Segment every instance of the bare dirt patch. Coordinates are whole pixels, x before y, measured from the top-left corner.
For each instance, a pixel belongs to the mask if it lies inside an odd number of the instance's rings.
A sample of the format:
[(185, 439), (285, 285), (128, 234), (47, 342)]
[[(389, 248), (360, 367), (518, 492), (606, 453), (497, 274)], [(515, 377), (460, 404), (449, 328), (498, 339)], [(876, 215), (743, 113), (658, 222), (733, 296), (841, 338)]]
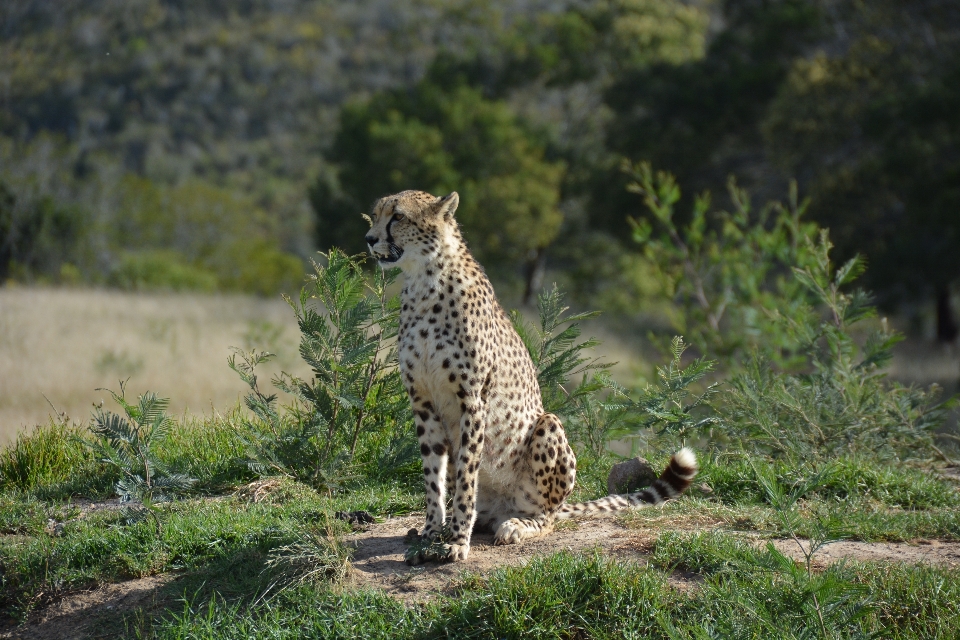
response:
[[(644, 562), (657, 535), (665, 530), (626, 528), (617, 518), (599, 518), (575, 522), (564, 522), (548, 536), (508, 546), (494, 546), (492, 534), (474, 535), (469, 559), (462, 564), (428, 564), (416, 567), (405, 565), (404, 555), (407, 545), (404, 539), (408, 529), (422, 527), (423, 516), (409, 516), (371, 525), (366, 531), (349, 536), (347, 540), (356, 546), (349, 581), (350, 586), (379, 589), (406, 602), (424, 601), (441, 594), (448, 594), (466, 574), (486, 574), (499, 567), (524, 565), (537, 555), (548, 555), (559, 551), (586, 552), (598, 551), (608, 557)], [(816, 553), (817, 565), (822, 566), (845, 559), (876, 562), (923, 563), (960, 567), (960, 543), (922, 540), (911, 543), (872, 543), (845, 541), (829, 544)], [(793, 540), (773, 540), (774, 545), (788, 556), (802, 561), (803, 555)], [(717, 523), (711, 521), (680, 528), (691, 531), (714, 529)], [(690, 576), (676, 576), (679, 587), (689, 586)]]
[(74, 640), (96, 638), (113, 638), (122, 636), (124, 629), (119, 627), (122, 613), (139, 608), (152, 608), (156, 603), (162, 587), (174, 579), (173, 573), (100, 586), (94, 589), (72, 593), (33, 615), (26, 624), (10, 629), (0, 629), (0, 638), (22, 640)]
[[(844, 559), (868, 562), (894, 562), (908, 564), (923, 563), (956, 567), (960, 566), (960, 543), (934, 540), (920, 540), (908, 543), (871, 543), (855, 541), (839, 541), (828, 544), (817, 551), (814, 558), (816, 566), (822, 567)], [(803, 560), (803, 556), (796, 542), (792, 540), (773, 540), (774, 546), (784, 554), (797, 560)], [(801, 541), (808, 550), (809, 542)]]
[(392, 519), (371, 526), (366, 531), (347, 537), (348, 542), (356, 545), (349, 582), (354, 586), (380, 589), (388, 594), (408, 602), (425, 600), (440, 594), (447, 594), (465, 574), (486, 574), (499, 567), (524, 565), (533, 557), (555, 553), (559, 551), (587, 552), (596, 550), (612, 557), (640, 560), (652, 541), (649, 536), (625, 528), (612, 519), (595, 519), (572, 523), (568, 521), (560, 524), (559, 529), (545, 537), (522, 542), (516, 545), (494, 546), (492, 534), (477, 534), (473, 536), (470, 555), (466, 562), (451, 564), (427, 564), (412, 568), (403, 561), (407, 545), (404, 539), (409, 529), (422, 527), (424, 517), (420, 515)]

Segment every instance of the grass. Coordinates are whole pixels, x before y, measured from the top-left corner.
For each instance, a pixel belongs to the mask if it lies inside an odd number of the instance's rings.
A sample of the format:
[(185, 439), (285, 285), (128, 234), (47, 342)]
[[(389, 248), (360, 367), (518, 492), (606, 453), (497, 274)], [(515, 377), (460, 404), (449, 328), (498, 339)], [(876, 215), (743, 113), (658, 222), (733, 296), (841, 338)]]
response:
[[(245, 488), (252, 476), (239, 459), (243, 448), (229, 414), (217, 420), (181, 420), (157, 453), (170, 468), (200, 479), (193, 496), (167, 506), (159, 529), (149, 521), (128, 524), (119, 510), (83, 511), (70, 497), (102, 498), (109, 494), (112, 480), (77, 442), (77, 429), (54, 423), (22, 437), (0, 454), (0, 608), (17, 619), (60, 594), (97, 584), (157, 574), (170, 574), (159, 608), (114, 613), (111, 624), (126, 628), (122, 635), (161, 638), (307, 637), (430, 638), (452, 637), (691, 638), (705, 625), (719, 637), (793, 637), (813, 623), (803, 601), (807, 587), (775, 567), (765, 551), (745, 542), (744, 531), (773, 538), (786, 535), (757, 478), (770, 471), (787, 487), (820, 469), (737, 457), (703, 460), (699, 480), (710, 485), (714, 493), (622, 515), (625, 525), (650, 531), (654, 538), (650, 565), (623, 564), (595, 555), (562, 554), (536, 559), (526, 567), (464, 578), (456, 595), (411, 608), (381, 594), (337, 588), (346, 554), (336, 541), (342, 524), (329, 516), (336, 510), (366, 510), (380, 517), (423, 510), (420, 482), (405, 477), (392, 483), (358, 485), (331, 497), (288, 479)], [(822, 486), (801, 499), (798, 535), (807, 535), (818, 519), (830, 521), (856, 540), (908, 540), (920, 537), (960, 540), (960, 503), (955, 488), (923, 470), (840, 458)], [(857, 589), (834, 609), (837, 638), (875, 631), (894, 638), (948, 638), (960, 628), (960, 573), (956, 569), (849, 563), (831, 566), (821, 575)], [(603, 493), (600, 460), (585, 471), (579, 497), (590, 498)], [(694, 588), (676, 589), (673, 577), (679, 569), (695, 576)], [(716, 529), (705, 533), (663, 532), (670, 529)], [(64, 524), (59, 532), (51, 530), (50, 521)]]
[[(143, 635), (158, 638), (408, 638), (696, 638), (709, 628), (715, 638), (799, 638), (812, 622), (797, 612), (798, 587), (769, 569), (762, 552), (725, 535), (707, 535), (688, 539), (669, 537), (656, 545), (652, 566), (615, 562), (596, 555), (559, 554), (538, 558), (523, 568), (500, 569), (487, 578), (465, 578), (457, 594), (420, 607), (406, 607), (377, 593), (342, 591), (318, 586), (302, 589), (269, 606), (249, 608), (223, 601), (185, 602), (182, 609), (152, 623)], [(953, 638), (960, 623), (960, 571), (927, 567), (848, 564), (830, 569), (872, 595), (862, 603), (865, 614), (854, 622), (837, 628), (835, 637), (862, 637), (874, 631), (890, 638)], [(700, 577), (699, 587), (686, 593), (671, 586), (671, 568), (682, 565), (695, 568)]]
[[(173, 503), (165, 513), (159, 530), (148, 520), (127, 524), (121, 510), (104, 510), (81, 515), (76, 507), (53, 505), (11, 492), (0, 494), (0, 526), (7, 535), (0, 538), (0, 581), (3, 587), (0, 605), (12, 613), (23, 613), (37, 602), (38, 594), (54, 594), (97, 584), (174, 571), (183, 573), (178, 583), (232, 598), (244, 596), (253, 597), (268, 586), (260, 575), (271, 551), (301, 541), (304, 531), (323, 531), (340, 523), (331, 518), (333, 511), (363, 509), (382, 516), (422, 509), (422, 496), (398, 486), (367, 487), (340, 498), (321, 496), (310, 488), (284, 479), (260, 502), (242, 494), (213, 498), (198, 498)], [(66, 520), (61, 535), (51, 536), (44, 530), (49, 519)]]
[(214, 413), (236, 405), (244, 387), (226, 365), (230, 346), (267, 349), (279, 355), (263, 372), (265, 379), (282, 369), (296, 373), (305, 371), (297, 352), (298, 331), (290, 308), (278, 297), (270, 299), (239, 295), (142, 294), (100, 290), (0, 287), (0, 443), (7, 444), (27, 425), (44, 424), (53, 410), (46, 399), (76, 422), (89, 420), (92, 402), (110, 402), (109, 396), (96, 388), (117, 388), (117, 381), (129, 378), (132, 391), (149, 389), (172, 399), (171, 415)]
[[(847, 538), (869, 541), (898, 541), (926, 538), (960, 541), (960, 499), (955, 486), (927, 471), (910, 466), (848, 456), (825, 462), (753, 458), (740, 454), (703, 458), (697, 483), (711, 487), (663, 507), (620, 514), (623, 524), (650, 533), (650, 564), (619, 563), (595, 554), (559, 554), (535, 559), (526, 566), (462, 578), (456, 594), (411, 607), (382, 594), (348, 589), (341, 584), (350, 554), (340, 541), (345, 525), (330, 516), (333, 512), (364, 510), (382, 518), (424, 509), (420, 471), (379, 468), (363, 478), (346, 479), (343, 486), (323, 493), (284, 477), (254, 484), (242, 432), (249, 427), (240, 408), (205, 418), (181, 417), (151, 453), (165, 473), (180, 473), (197, 480), (183, 499), (160, 506), (158, 519), (134, 522), (119, 508), (92, 510), (76, 498), (100, 500), (113, 496), (118, 477), (80, 441), (90, 433), (64, 418), (55, 419), (0, 449), (0, 614), (20, 620), (66, 593), (106, 583), (156, 575), (168, 578), (157, 603), (148, 608), (106, 614), (103, 625), (126, 637), (177, 638), (383, 637), (388, 638), (574, 638), (833, 637), (950, 638), (960, 630), (960, 571), (950, 568), (849, 563), (804, 570), (774, 550), (756, 547), (757, 538), (818, 535), (825, 527)], [(573, 501), (604, 496), (609, 458), (583, 455)], [(822, 479), (791, 505), (788, 520), (770, 490), (771, 482), (788, 492), (814, 476)], [(174, 356), (183, 357), (187, 350), (157, 325), (155, 333)], [(137, 361), (139, 354), (96, 360), (100, 368)]]
[[(831, 463), (831, 472), (823, 485), (801, 500), (799, 536), (810, 536), (818, 521), (840, 530), (845, 538), (870, 542), (895, 542), (929, 538), (960, 541), (960, 496), (955, 487), (926, 471), (900, 465), (884, 465), (853, 458), (841, 458)], [(734, 457), (702, 460), (697, 482), (705, 482), (713, 490), (709, 497), (693, 497), (669, 503), (658, 509), (639, 510), (626, 513), (621, 518), (629, 528), (654, 529), (666, 526), (677, 528), (693, 528), (707, 524), (731, 531), (748, 532), (767, 537), (778, 537), (786, 534), (759, 483), (758, 474), (769, 468), (782, 484), (789, 486), (819, 471), (823, 466), (807, 466)]]

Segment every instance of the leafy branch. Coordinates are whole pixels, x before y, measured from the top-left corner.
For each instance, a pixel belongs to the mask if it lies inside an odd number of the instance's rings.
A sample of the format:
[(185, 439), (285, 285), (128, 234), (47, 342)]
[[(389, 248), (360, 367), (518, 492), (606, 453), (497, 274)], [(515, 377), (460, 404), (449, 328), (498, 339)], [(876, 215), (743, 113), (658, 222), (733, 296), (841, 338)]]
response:
[(313, 374), (307, 379), (284, 373), (272, 380), (276, 388), (292, 395), (296, 401), (283, 412), (277, 411), (277, 396), (260, 391), (254, 369), (272, 356), (266, 352), (236, 350), (228, 362), (250, 389), (244, 401), (256, 419), (247, 430), (249, 464), (255, 472), (286, 475), (328, 491), (342, 488), (353, 475), (352, 470), (361, 460), (379, 471), (404, 467), (417, 458), (417, 448), (407, 445), (414, 439), (409, 402), (398, 371), (395, 345), (398, 331), (399, 299), (386, 294), (398, 272), (377, 270), (370, 279), (362, 271), (360, 259), (333, 248), (326, 256), (325, 266), (314, 262), (314, 270), (297, 299), (286, 298), (296, 316), (301, 335), (299, 352)]
[(104, 388), (122, 408), (125, 415), (105, 411), (101, 405), (95, 408), (90, 430), (99, 439), (83, 441), (103, 463), (115, 469), (121, 476), (115, 486), (122, 503), (133, 503), (128, 510), (129, 519), (134, 521), (150, 515), (159, 529), (161, 525), (158, 515), (159, 505), (173, 499), (177, 494), (188, 490), (196, 481), (182, 474), (171, 473), (157, 460), (155, 447), (168, 435), (174, 421), (165, 414), (170, 401), (149, 391), (139, 396), (135, 405), (125, 400), (125, 382), (120, 382), (120, 395)]

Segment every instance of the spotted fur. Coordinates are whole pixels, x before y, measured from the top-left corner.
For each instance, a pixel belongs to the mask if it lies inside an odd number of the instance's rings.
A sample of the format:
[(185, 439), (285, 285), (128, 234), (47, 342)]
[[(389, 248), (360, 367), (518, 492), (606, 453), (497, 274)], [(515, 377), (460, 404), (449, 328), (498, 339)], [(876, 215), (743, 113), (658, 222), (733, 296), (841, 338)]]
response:
[[(375, 204), (366, 241), (382, 267), (399, 266), (405, 274), (398, 341), (399, 367), (412, 404), (422, 457), (427, 506), (423, 537), (445, 541), (443, 558), (462, 561), (468, 556), (473, 529), (493, 530), (496, 544), (509, 544), (548, 533), (556, 519), (659, 503), (683, 493), (696, 473), (696, 457), (686, 448), (675, 455), (661, 477), (648, 490), (576, 504), (564, 504), (576, 481), (576, 459), (557, 416), (544, 412), (536, 371), (527, 350), (498, 301), (488, 278), (466, 247), (454, 216), (460, 198), (455, 191), (442, 199), (420, 191), (407, 191), (381, 199)], [(414, 564), (438, 558), (422, 552), (409, 559)], [(448, 494), (452, 494), (450, 514), (446, 512)]]

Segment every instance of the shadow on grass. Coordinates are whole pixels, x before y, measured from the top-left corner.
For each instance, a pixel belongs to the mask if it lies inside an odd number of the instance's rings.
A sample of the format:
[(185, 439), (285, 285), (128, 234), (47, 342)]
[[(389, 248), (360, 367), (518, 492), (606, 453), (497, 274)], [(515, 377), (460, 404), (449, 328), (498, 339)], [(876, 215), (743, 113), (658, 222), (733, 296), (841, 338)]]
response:
[(73, 591), (62, 595), (47, 606), (30, 614), (25, 623), (19, 624), (12, 618), (0, 624), (0, 637), (12, 637), (33, 640), (60, 638), (90, 638), (151, 637), (153, 625), (170, 613), (182, 611), (185, 601), (194, 606), (205, 606), (214, 599), (239, 604), (254, 602), (275, 581), (272, 572), (265, 570), (269, 547), (253, 544), (207, 562), (198, 567), (180, 572), (172, 572), (143, 578), (102, 584), (95, 587)]

